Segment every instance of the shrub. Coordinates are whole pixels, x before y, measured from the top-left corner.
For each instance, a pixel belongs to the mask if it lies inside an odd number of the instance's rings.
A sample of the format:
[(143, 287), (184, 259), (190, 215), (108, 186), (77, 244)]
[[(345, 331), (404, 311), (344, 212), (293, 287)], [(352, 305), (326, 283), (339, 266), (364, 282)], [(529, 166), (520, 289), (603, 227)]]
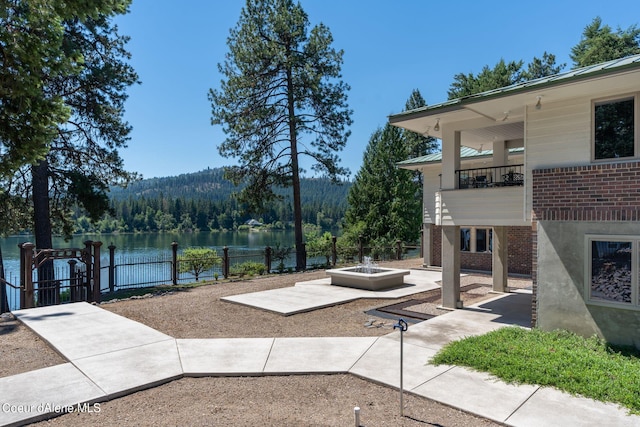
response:
[(237, 264), (230, 267), (230, 275), (236, 275), (240, 277), (244, 277), (246, 275), (252, 276), (255, 275), (261, 275), (265, 274), (266, 270), (266, 266), (262, 263), (258, 262), (249, 261)]
[(216, 250), (208, 248), (186, 248), (178, 258), (178, 269), (180, 273), (189, 273), (195, 276), (195, 280), (198, 281), (200, 274), (213, 268), (221, 264), (221, 259), (217, 254)]

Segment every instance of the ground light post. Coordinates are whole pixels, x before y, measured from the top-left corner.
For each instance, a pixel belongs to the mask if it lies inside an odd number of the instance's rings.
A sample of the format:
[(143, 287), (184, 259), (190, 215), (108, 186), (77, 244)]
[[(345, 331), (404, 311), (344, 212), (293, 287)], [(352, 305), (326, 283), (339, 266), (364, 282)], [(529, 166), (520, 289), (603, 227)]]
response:
[(404, 417), (403, 387), (403, 334), (408, 328), (408, 324), (404, 319), (400, 318), (397, 324), (392, 328), (400, 330), (400, 384), (399, 388), (400, 394), (400, 413), (401, 417)]

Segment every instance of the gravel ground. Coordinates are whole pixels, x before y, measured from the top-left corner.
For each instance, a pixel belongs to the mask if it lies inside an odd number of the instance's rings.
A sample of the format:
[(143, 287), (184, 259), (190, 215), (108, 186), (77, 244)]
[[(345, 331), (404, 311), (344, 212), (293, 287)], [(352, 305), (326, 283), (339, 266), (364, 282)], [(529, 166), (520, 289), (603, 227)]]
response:
[[(100, 412), (67, 414), (36, 425), (84, 426), (88, 425), (147, 426), (155, 425), (234, 426), (262, 425), (269, 426), (331, 426), (354, 425), (353, 407), (360, 406), (362, 426), (497, 426), (497, 424), (420, 397), (405, 395), (405, 417), (399, 417), (399, 391), (348, 375), (314, 375), (310, 376), (278, 376), (231, 378), (186, 378), (99, 404)], [(288, 317), (236, 304), (220, 301), (220, 297), (268, 289), (290, 286), (297, 282), (325, 277), (324, 270), (222, 283), (157, 296), (132, 299), (102, 304), (103, 308), (137, 321), (177, 338), (336, 336), (380, 336), (391, 332), (396, 320), (364, 313), (384, 306), (410, 301), (404, 309), (436, 315), (444, 312), (437, 308), (439, 289), (395, 300), (361, 300)], [(6, 316), (0, 320), (0, 377), (66, 362), (62, 358), (20, 323)], [(462, 298), (466, 305), (486, 299), (492, 277), (484, 275), (469, 275), (460, 279), (463, 290)], [(391, 263), (394, 267), (419, 268), (422, 261), (415, 259)], [(531, 285), (529, 280), (509, 280), (510, 287), (525, 287)]]

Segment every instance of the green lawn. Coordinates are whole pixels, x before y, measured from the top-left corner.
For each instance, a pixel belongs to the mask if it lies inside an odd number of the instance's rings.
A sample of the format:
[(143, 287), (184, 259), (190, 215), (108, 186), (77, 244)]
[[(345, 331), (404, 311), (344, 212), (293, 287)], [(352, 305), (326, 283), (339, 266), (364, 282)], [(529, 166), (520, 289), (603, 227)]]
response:
[(450, 343), (437, 354), (431, 363), (466, 366), (495, 375), (506, 382), (532, 384), (554, 387), (572, 394), (576, 394), (602, 401), (617, 403), (630, 409), (631, 413), (640, 413), (640, 352), (634, 349), (614, 348), (596, 337), (586, 339), (565, 331), (544, 332), (536, 329), (530, 330), (512, 327), (497, 330), (481, 336), (472, 337)]

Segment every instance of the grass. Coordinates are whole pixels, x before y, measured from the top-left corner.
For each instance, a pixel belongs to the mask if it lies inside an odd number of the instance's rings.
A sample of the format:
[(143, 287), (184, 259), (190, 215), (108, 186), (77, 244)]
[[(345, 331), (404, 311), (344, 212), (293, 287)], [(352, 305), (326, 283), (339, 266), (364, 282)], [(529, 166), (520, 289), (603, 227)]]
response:
[(613, 347), (597, 337), (584, 338), (566, 331), (545, 332), (537, 329), (528, 330), (509, 326), (481, 336), (470, 337), (449, 344), (436, 355), (431, 363), (466, 366), (481, 371), (488, 372), (509, 383), (532, 384), (554, 387), (569, 393), (579, 395), (601, 401), (620, 404), (636, 414), (640, 413), (640, 352), (635, 349)]

